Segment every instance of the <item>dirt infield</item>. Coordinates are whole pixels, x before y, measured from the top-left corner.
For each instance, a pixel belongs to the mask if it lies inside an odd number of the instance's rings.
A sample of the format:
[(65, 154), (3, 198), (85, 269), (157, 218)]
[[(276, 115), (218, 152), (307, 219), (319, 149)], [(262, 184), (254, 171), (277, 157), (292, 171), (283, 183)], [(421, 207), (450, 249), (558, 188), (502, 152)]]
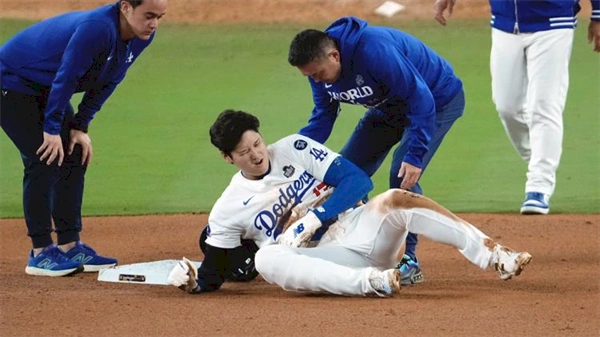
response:
[[(353, 15), (368, 19), (375, 18), (373, 11), (386, 0), (235, 0), (170, 0), (165, 22), (224, 23), (253, 23), (300, 22), (312, 22), (331, 21), (341, 16), (348, 15)], [(0, 16), (7, 17), (35, 19), (41, 19), (68, 11), (89, 9), (112, 2), (103, 0), (0, 0)], [(422, 5), (424, 0), (403, 0), (399, 2), (405, 5), (405, 10), (391, 20), (401, 20), (407, 18), (431, 18), (433, 0), (426, 5)], [(487, 0), (460, 0), (457, 5), (455, 14), (457, 18), (487, 16), (489, 8)]]
[[(405, 287), (400, 295), (390, 299), (334, 297), (286, 292), (260, 279), (244, 284), (226, 283), (218, 293), (189, 296), (174, 287), (104, 283), (96, 280), (97, 274), (82, 274), (67, 278), (32, 277), (24, 273), (29, 245), (23, 220), (0, 220), (0, 299), (1, 310), (0, 335), (8, 336), (397, 336), (600, 336), (600, 255), (600, 216), (562, 215), (531, 217), (513, 215), (469, 214), (463, 216), (497, 240), (518, 249), (527, 249), (535, 258), (522, 275), (511, 281), (500, 281), (493, 272), (485, 272), (470, 264), (455, 250), (423, 239), (419, 247), (426, 282), (417, 286)], [(166, 216), (86, 218), (83, 237), (99, 251), (118, 257), (122, 264), (186, 257), (196, 260), (202, 259), (196, 242), (198, 233), (206, 220), (206, 215), (176, 215)]]

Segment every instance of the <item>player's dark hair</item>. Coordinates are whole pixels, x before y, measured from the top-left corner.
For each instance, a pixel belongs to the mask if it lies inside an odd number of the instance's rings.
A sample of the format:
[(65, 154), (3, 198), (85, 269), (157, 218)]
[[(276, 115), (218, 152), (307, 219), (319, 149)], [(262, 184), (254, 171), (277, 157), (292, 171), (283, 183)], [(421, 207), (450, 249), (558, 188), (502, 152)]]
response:
[(240, 141), (245, 131), (252, 130), (259, 133), (260, 122), (259, 122), (258, 118), (246, 112), (227, 109), (220, 113), (216, 120), (210, 128), (210, 136), (211, 142), (214, 146), (227, 155), (230, 156), (232, 151), (233, 151)]
[(324, 32), (313, 29), (307, 29), (297, 34), (291, 42), (288, 57), (288, 62), (293, 66), (303, 66), (320, 58), (325, 57), (329, 48), (337, 48), (336, 41)]
[(143, 0), (123, 0), (129, 3), (132, 7), (132, 8), (136, 9), (135, 8), (143, 3)]

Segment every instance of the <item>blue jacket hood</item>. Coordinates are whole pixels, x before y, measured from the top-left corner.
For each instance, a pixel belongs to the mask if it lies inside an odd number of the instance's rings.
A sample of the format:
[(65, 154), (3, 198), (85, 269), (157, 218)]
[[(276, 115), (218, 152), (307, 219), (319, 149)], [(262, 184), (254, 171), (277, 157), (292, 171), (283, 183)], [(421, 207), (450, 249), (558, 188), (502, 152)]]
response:
[(329, 36), (336, 40), (341, 53), (342, 69), (351, 69), (351, 60), (353, 57), (360, 38), (364, 30), (369, 24), (365, 21), (352, 16), (348, 17), (342, 17), (331, 24), (325, 31)]

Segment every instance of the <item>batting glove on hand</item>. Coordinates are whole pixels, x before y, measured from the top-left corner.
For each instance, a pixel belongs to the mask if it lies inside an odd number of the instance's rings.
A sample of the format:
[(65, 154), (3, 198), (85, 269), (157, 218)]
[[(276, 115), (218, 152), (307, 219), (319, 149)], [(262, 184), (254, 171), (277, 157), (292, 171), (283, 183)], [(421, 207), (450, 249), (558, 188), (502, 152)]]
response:
[(280, 244), (292, 247), (306, 247), (309, 243), (311, 238), (317, 230), (323, 225), (313, 211), (309, 211), (306, 215), (290, 225), (288, 229), (284, 233), (279, 236), (278, 241)]
[(197, 293), (201, 290), (197, 282), (197, 270), (195, 266), (191, 261), (184, 257), (183, 256), (183, 260), (178, 262), (168, 275), (168, 280), (169, 284), (173, 285), (189, 293)]

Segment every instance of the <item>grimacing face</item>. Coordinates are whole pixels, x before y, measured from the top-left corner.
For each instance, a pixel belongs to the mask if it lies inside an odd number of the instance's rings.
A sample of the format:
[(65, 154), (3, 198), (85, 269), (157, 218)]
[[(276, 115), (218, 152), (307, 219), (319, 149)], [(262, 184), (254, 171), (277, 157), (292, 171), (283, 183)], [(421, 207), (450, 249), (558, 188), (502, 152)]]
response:
[(121, 33), (123, 39), (130, 39), (134, 37), (144, 40), (148, 40), (150, 37), (159, 26), (159, 20), (163, 17), (166, 12), (167, 4), (167, 0), (144, 0), (141, 5), (134, 8), (126, 1), (121, 1), (121, 15), (125, 18), (126, 22), (124, 29)]
[(326, 56), (315, 60), (302, 66), (298, 66), (298, 68), (303, 75), (310, 77), (317, 83), (322, 82), (329, 84), (336, 82), (341, 74), (341, 69), (340, 54), (338, 50), (332, 48), (327, 52)]
[(235, 165), (241, 170), (245, 178), (252, 180), (257, 180), (267, 172), (269, 168), (269, 156), (267, 147), (261, 135), (255, 131), (251, 130), (247, 130), (243, 134), (238, 144), (229, 156), (223, 153), (223, 156), (226, 161)]

